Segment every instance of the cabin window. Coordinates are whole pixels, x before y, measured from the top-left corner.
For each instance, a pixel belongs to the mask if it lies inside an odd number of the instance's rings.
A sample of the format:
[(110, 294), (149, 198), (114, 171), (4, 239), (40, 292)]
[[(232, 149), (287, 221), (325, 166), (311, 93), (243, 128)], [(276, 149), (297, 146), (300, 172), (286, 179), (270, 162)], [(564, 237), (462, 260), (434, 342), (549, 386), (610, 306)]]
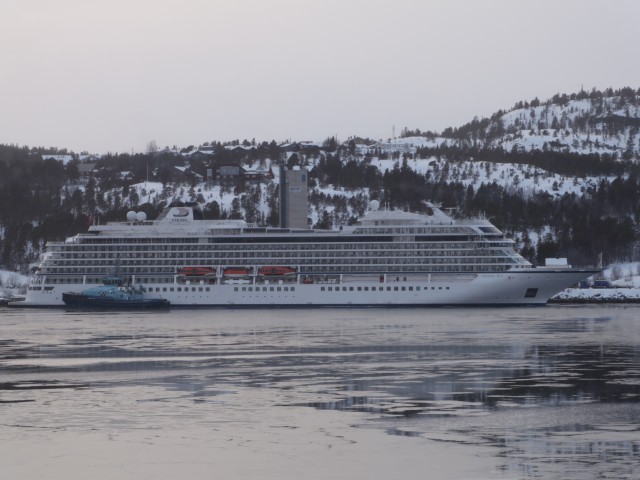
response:
[(237, 292), (238, 291), (238, 287), (234, 287), (234, 291)]
[(321, 291), (325, 291), (325, 287), (321, 287)]
[(528, 288), (525, 293), (525, 298), (535, 298), (538, 292), (538, 288)]

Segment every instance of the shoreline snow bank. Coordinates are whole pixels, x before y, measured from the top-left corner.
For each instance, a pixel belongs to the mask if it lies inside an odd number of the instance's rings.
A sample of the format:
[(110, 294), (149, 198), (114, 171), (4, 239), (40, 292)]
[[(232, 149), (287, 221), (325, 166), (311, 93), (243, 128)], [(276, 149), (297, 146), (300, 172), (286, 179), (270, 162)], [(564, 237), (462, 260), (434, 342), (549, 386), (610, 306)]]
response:
[(622, 287), (614, 288), (569, 288), (557, 294), (549, 300), (549, 303), (640, 303), (640, 288)]

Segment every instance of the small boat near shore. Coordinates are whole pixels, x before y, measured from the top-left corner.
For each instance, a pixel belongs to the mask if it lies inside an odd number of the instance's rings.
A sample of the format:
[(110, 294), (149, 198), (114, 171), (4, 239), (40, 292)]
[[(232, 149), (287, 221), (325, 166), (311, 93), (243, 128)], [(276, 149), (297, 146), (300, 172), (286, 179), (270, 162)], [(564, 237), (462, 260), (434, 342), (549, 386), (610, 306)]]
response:
[(82, 308), (117, 309), (151, 309), (168, 308), (170, 304), (169, 300), (161, 298), (145, 298), (142, 287), (137, 288), (130, 285), (124, 285), (121, 277), (114, 275), (103, 278), (103, 285), (85, 290), (79, 293), (75, 292), (66, 292), (62, 294), (63, 301), (67, 307)]

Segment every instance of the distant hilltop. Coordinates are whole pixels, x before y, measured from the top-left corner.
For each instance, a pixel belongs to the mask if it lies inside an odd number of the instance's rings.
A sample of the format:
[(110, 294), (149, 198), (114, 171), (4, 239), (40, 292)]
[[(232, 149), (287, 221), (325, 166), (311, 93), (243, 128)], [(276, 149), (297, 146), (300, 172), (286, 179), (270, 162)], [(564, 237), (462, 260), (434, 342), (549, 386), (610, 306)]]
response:
[(640, 125), (640, 90), (627, 87), (617, 90), (609, 89), (602, 91), (594, 89), (590, 92), (582, 91), (572, 94), (557, 94), (543, 102), (536, 98), (530, 101), (519, 101), (509, 110), (499, 110), (488, 118), (474, 118), (471, 122), (456, 128), (450, 127), (438, 134), (404, 128), (397, 143), (406, 143), (408, 139), (414, 146), (425, 147), (442, 146), (485, 149), (501, 149), (509, 152), (538, 150), (590, 154), (608, 154), (622, 160), (630, 160), (639, 154), (639, 144), (638, 129)]
[[(205, 141), (199, 145), (159, 147), (155, 141), (148, 142), (145, 153), (157, 155), (175, 155), (185, 157), (207, 157), (220, 154), (221, 150), (236, 153), (268, 150), (271, 155), (286, 152), (308, 152), (333, 151), (340, 147), (361, 153), (374, 150), (380, 150), (388, 152), (414, 152), (419, 148), (449, 147), (503, 150), (509, 152), (544, 151), (585, 154), (606, 154), (621, 160), (631, 160), (640, 152), (640, 138), (637, 131), (640, 126), (640, 88), (625, 87), (616, 90), (609, 88), (601, 91), (594, 88), (588, 92), (584, 90), (570, 94), (562, 93), (542, 101), (537, 98), (529, 101), (518, 101), (511, 109), (499, 110), (487, 118), (475, 118), (462, 126), (445, 128), (442, 132), (422, 131), (418, 128), (404, 127), (395, 138), (375, 139), (355, 135), (345, 139), (331, 137), (321, 140), (298, 139), (258, 141), (251, 139), (221, 141), (217, 140)], [(95, 161), (105, 154), (74, 153), (64, 148), (48, 147), (32, 147), (29, 152), (41, 154), (44, 159), (55, 159), (67, 163), (74, 159), (82, 162)]]

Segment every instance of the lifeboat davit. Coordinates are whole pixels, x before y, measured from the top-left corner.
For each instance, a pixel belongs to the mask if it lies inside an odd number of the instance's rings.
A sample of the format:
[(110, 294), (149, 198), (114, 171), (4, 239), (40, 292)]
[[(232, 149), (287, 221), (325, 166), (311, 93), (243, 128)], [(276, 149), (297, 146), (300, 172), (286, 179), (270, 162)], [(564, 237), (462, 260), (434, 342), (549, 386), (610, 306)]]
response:
[(264, 266), (259, 268), (258, 274), (262, 276), (288, 276), (295, 275), (297, 272), (294, 267), (280, 266)]

